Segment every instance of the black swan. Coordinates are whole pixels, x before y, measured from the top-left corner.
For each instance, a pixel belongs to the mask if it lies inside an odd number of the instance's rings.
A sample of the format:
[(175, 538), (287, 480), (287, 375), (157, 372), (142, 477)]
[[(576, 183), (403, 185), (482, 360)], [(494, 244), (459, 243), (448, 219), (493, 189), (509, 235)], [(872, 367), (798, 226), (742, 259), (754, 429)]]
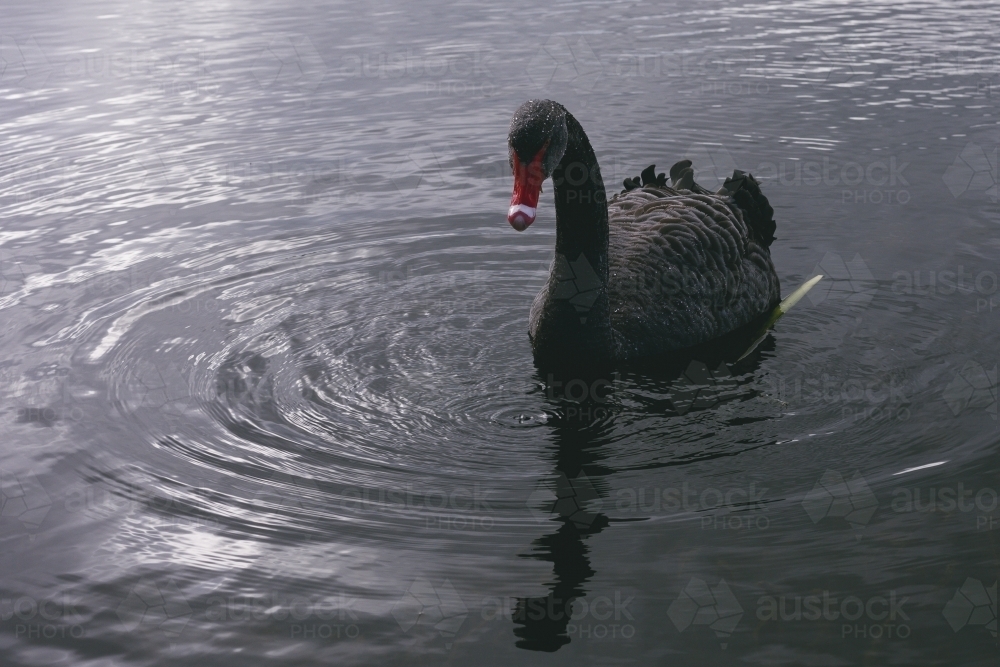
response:
[(751, 324), (776, 308), (780, 298), (780, 284), (768, 251), (775, 229), (773, 210), (752, 175), (736, 171), (715, 194), (695, 184), (690, 160), (680, 161), (670, 169), (671, 186), (651, 165), (637, 178), (624, 180), (625, 191), (608, 198), (594, 151), (581, 125), (562, 105), (546, 99), (526, 101), (512, 117), (508, 141), (514, 188), (507, 222), (521, 232), (534, 222), (543, 180), (553, 177), (556, 217), (555, 257), (547, 282), (535, 299), (530, 310), (529, 331), (534, 357), (539, 364), (613, 363), (655, 357), (697, 346)]

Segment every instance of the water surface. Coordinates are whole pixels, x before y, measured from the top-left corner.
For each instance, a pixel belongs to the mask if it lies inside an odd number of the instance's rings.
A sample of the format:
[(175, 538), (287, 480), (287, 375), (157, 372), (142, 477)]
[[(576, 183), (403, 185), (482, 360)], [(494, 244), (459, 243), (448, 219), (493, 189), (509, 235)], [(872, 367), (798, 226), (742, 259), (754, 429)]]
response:
[[(42, 2), (4, 11), (0, 57), (0, 374), (2, 378), (0, 649), (9, 665), (450, 664), (996, 664), (996, 578), (1000, 559), (996, 402), (1000, 55), (997, 5), (973, 2), (648, 3), (248, 3), (189, 5)], [(534, 368), (526, 333), (528, 308), (552, 261), (554, 210), (546, 192), (537, 224), (518, 235), (503, 221), (511, 190), (504, 137), (512, 110), (532, 96), (562, 101), (589, 132), (608, 184), (688, 156), (710, 188), (738, 167), (759, 176), (779, 222), (772, 254), (786, 294), (816, 273), (828, 276), (743, 363), (697, 360), (676, 369), (631, 368), (605, 378), (550, 377)]]

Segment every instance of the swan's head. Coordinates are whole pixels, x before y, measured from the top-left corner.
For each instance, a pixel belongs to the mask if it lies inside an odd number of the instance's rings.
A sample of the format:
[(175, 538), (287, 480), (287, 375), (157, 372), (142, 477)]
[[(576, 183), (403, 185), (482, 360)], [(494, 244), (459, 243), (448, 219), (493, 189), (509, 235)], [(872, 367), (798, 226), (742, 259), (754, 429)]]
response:
[(514, 229), (522, 231), (534, 222), (543, 181), (551, 175), (565, 153), (568, 137), (565, 108), (555, 102), (547, 100), (531, 100), (521, 105), (512, 118), (508, 139), (509, 161), (514, 177), (514, 187), (507, 220)]

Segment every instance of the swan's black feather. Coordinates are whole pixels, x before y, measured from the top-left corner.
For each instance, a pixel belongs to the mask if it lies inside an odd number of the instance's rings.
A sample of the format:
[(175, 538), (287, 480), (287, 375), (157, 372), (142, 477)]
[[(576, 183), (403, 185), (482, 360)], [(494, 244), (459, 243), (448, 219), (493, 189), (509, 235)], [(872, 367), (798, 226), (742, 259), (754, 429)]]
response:
[(649, 166), (641, 172), (642, 186), (656, 185), (655, 164)]
[(637, 358), (690, 347), (712, 339), (745, 325), (774, 307), (780, 299), (780, 287), (768, 249), (774, 224), (770, 217), (773, 212), (755, 180), (737, 173), (730, 180), (736, 192), (709, 193), (692, 182), (688, 160), (670, 172), (681, 183), (689, 180), (699, 191), (654, 184), (614, 196), (609, 203), (610, 244), (609, 249), (611, 274), (608, 285), (612, 328), (619, 346), (618, 358)]
[(639, 176), (624, 179), (624, 190), (610, 200), (608, 208), (610, 273), (608, 287), (611, 325), (619, 349), (614, 356), (620, 359), (637, 358), (690, 347), (720, 336), (747, 324), (774, 307), (780, 299), (780, 286), (768, 250), (774, 238), (773, 210), (754, 176), (736, 170), (715, 194), (695, 182), (691, 160), (681, 160), (669, 170), (672, 186), (666, 183), (667, 174), (655, 175), (655, 165), (648, 166)]
[(666, 187), (666, 174), (662, 173), (655, 175), (655, 165), (650, 165), (638, 176), (630, 178), (626, 178), (623, 182), (623, 193), (642, 187), (650, 186), (661, 187)]
[(752, 231), (765, 246), (769, 247), (775, 239), (776, 223), (773, 219), (773, 209), (761, 190), (758, 181), (750, 174), (744, 174), (740, 170), (735, 170), (733, 176), (726, 180), (723, 187), (732, 197), (744, 214), (744, 219)]
[(672, 182), (676, 182), (679, 178), (682, 171), (687, 168), (692, 166), (692, 162), (689, 160), (683, 160), (674, 164), (668, 172)]

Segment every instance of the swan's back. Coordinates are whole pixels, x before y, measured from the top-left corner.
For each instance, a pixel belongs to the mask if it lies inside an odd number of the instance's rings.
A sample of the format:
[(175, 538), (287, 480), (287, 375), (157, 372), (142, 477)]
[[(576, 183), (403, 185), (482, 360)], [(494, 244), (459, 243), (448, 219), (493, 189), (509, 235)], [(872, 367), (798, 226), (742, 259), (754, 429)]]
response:
[(780, 300), (780, 285), (768, 251), (774, 229), (773, 212), (751, 176), (736, 187), (737, 192), (706, 193), (653, 184), (620, 193), (609, 201), (610, 244), (609, 249), (611, 322), (621, 358), (637, 358), (690, 347), (735, 330), (771, 310)]

